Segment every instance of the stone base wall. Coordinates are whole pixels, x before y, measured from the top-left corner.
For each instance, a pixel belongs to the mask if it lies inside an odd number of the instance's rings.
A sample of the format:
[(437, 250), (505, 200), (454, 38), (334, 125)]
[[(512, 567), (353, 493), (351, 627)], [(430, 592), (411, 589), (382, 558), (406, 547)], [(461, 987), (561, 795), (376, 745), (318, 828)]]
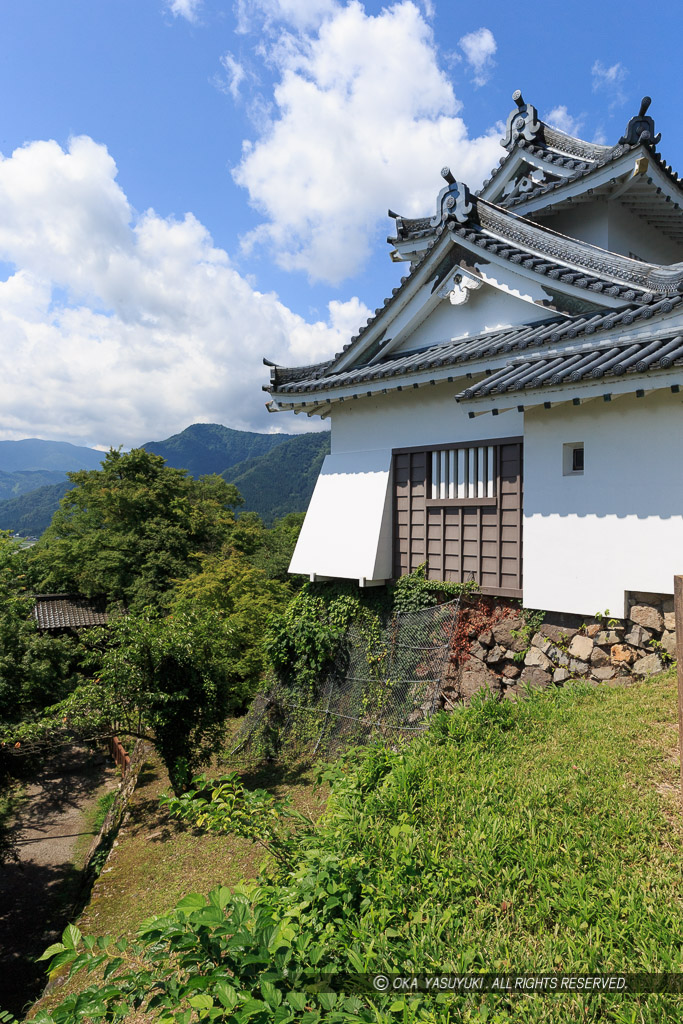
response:
[(518, 606), (486, 597), (474, 598), (464, 606), (451, 646), (451, 659), (444, 686), (445, 705), (468, 699), (482, 688), (508, 699), (516, 699), (528, 685), (543, 687), (562, 684), (571, 679), (618, 685), (662, 671), (674, 663), (676, 655), (674, 596), (634, 592), (627, 595), (628, 613), (626, 619), (617, 619), (606, 614), (584, 620), (577, 616), (520, 611)]

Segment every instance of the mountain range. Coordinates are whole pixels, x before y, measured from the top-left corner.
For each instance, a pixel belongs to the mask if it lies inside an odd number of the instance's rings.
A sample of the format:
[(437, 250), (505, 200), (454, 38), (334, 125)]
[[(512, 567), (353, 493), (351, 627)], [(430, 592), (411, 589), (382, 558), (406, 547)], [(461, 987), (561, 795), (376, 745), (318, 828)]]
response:
[[(245, 499), (244, 509), (259, 513), (267, 525), (287, 513), (305, 511), (324, 457), (329, 451), (329, 431), (297, 435), (261, 433), (237, 430), (217, 424), (197, 423), (162, 441), (151, 441), (139, 446), (164, 457), (169, 466), (186, 470), (193, 476), (216, 473), (236, 486)], [(98, 469), (105, 453), (93, 449), (49, 440), (27, 439), (19, 441), (0, 441), (0, 529), (10, 529), (24, 536), (39, 536), (48, 525), (61, 499), (72, 485), (65, 473), (81, 469)]]

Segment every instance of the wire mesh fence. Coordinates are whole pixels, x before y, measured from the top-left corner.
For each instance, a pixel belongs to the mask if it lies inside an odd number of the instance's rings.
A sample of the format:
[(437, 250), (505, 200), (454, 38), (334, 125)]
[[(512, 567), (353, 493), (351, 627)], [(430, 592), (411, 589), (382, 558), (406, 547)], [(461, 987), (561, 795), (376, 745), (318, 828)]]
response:
[(448, 662), (451, 640), (458, 618), (460, 603), (459, 599), (415, 611), (397, 613), (370, 637), (364, 624), (354, 623), (347, 629), (330, 667), (314, 693), (305, 693), (276, 681), (256, 697), (241, 729), (233, 753), (250, 747), (262, 755), (281, 758), (332, 757), (348, 746), (362, 745), (379, 738), (409, 737), (423, 731), (440, 703), (443, 678)]

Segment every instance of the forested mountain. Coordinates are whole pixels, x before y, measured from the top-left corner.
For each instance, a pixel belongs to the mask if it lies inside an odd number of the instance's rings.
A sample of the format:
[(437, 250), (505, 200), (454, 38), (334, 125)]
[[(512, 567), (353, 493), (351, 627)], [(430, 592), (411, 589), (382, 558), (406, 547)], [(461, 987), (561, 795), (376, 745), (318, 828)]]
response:
[[(214, 473), (235, 484), (245, 500), (244, 510), (256, 511), (267, 524), (291, 512), (301, 512), (306, 510), (323, 458), (329, 451), (329, 431), (301, 435), (267, 434), (235, 430), (218, 424), (194, 424), (170, 438), (140, 446), (151, 453), (160, 455), (174, 468), (186, 469), (193, 477)], [(0, 529), (10, 529), (25, 536), (40, 536), (47, 527), (63, 496), (71, 485), (65, 477), (67, 471), (79, 469), (99, 469), (105, 453), (64, 443), (32, 439), (17, 442), (0, 441)], [(57, 469), (46, 469), (48, 463), (55, 465)]]
[(57, 484), (63, 482), (65, 478), (64, 472), (58, 471), (41, 470), (5, 472), (0, 469), (0, 501), (5, 501), (47, 485)]
[(105, 453), (86, 447), (63, 442), (32, 438), (13, 441), (0, 441), (0, 471), (7, 473), (46, 470), (63, 474), (82, 469), (99, 469)]
[(226, 481), (234, 484), (243, 496), (246, 509), (257, 512), (267, 525), (289, 513), (305, 511), (311, 496), (324, 458), (330, 452), (330, 433), (325, 431), (291, 437), (272, 451), (256, 459), (247, 459), (221, 474)]
[(294, 436), (285, 434), (266, 434), (237, 430), (217, 424), (195, 423), (179, 433), (163, 441), (145, 443), (141, 447), (150, 452), (164, 457), (169, 465), (175, 468), (185, 469), (194, 477), (214, 473), (220, 474), (241, 462), (264, 455)]
[(50, 485), (43, 486), (14, 498), (0, 502), (0, 530), (11, 530), (25, 537), (39, 537), (49, 525), (62, 497), (73, 486), (66, 478), (60, 482)]

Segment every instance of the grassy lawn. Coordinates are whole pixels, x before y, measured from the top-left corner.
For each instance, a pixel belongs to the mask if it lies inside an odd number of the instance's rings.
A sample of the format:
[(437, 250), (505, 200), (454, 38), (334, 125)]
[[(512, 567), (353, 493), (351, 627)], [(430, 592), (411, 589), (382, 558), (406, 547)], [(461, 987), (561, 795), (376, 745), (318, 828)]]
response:
[[(170, 790), (168, 777), (159, 758), (154, 755), (143, 767), (125, 819), (105, 868), (95, 885), (90, 901), (76, 923), (85, 934), (133, 935), (142, 922), (153, 915), (163, 914), (190, 891), (208, 892), (216, 885), (234, 885), (241, 880), (255, 878), (264, 859), (264, 851), (250, 842), (233, 837), (213, 837), (186, 827), (171, 819), (159, 804), (159, 795)], [(288, 794), (297, 808), (315, 818), (320, 815), (325, 799), (322, 791), (313, 792), (313, 774), (310, 770), (253, 765), (243, 761), (240, 770), (252, 788), (263, 788), (278, 796)], [(38, 1003), (34, 1008), (49, 1009), (67, 992), (78, 990), (87, 981), (81, 975)], [(236, 768), (217, 759), (211, 770), (218, 773)], [(93, 820), (101, 815), (100, 801), (93, 809)]]
[[(670, 673), (625, 687), (577, 685), (539, 693), (516, 704), (487, 702), (440, 717), (428, 734), (403, 747), (371, 749), (343, 766), (308, 854), (308, 869), (280, 879), (281, 907), (308, 906), (300, 921), (328, 945), (330, 962), (344, 963), (347, 950), (354, 949), (368, 971), (603, 972), (683, 972), (683, 832), (678, 785), (676, 681)], [(262, 855), (245, 840), (196, 834), (167, 819), (156, 803), (167, 782), (157, 764), (150, 764), (143, 775), (116, 850), (79, 924), (86, 933), (131, 933), (140, 921), (173, 905), (183, 894), (256, 876)], [(398, 1014), (378, 1003), (379, 1020), (534, 1024), (602, 1022), (645, 1024), (683, 1019), (683, 996), (577, 995), (427, 996)], [(306, 774), (253, 771), (246, 776), (253, 784), (292, 794), (296, 804), (316, 814), (321, 805)], [(326, 910), (330, 887), (321, 877), (356, 895), (346, 915)]]

